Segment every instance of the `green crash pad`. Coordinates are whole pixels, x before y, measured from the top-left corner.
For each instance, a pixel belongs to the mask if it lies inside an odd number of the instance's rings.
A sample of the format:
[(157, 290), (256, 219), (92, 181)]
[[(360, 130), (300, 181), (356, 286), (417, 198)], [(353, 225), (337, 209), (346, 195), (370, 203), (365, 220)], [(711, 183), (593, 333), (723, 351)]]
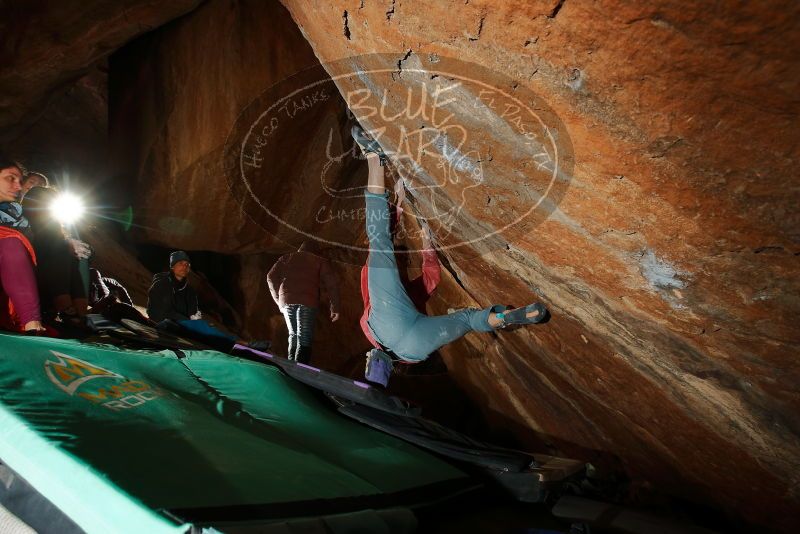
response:
[(0, 458), (87, 531), (103, 531), (125, 523), (125, 529), (153, 532), (186, 530), (182, 522), (311, 516), (401, 504), (409, 505), (443, 497), (472, 485), (463, 472), (415, 447), (340, 416), (313, 392), (274, 367), (210, 351), (186, 351), (182, 359), (173, 351), (151, 352), (126, 350), (55, 339), (0, 335)]

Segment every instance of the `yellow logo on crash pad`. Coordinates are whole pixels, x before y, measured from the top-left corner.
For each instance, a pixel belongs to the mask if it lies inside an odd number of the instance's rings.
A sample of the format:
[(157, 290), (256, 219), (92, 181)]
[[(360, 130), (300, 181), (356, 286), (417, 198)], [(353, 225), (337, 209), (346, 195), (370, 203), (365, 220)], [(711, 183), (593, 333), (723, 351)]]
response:
[[(122, 409), (134, 408), (163, 396), (166, 392), (143, 382), (131, 380), (119, 374), (86, 361), (55, 351), (51, 351), (57, 361), (47, 360), (44, 364), (45, 372), (49, 380), (62, 390), (71, 396), (75, 395), (115, 411)], [(77, 389), (90, 381), (99, 378), (113, 379), (117, 382), (111, 385), (106, 382), (106, 387), (87, 387), (78, 393)]]
[(58, 387), (70, 395), (74, 395), (78, 387), (90, 380), (102, 377), (111, 378), (123, 378), (121, 375), (92, 364), (83, 360), (60, 353), (55, 351), (51, 351), (58, 361), (46, 361), (44, 365), (47, 376)]

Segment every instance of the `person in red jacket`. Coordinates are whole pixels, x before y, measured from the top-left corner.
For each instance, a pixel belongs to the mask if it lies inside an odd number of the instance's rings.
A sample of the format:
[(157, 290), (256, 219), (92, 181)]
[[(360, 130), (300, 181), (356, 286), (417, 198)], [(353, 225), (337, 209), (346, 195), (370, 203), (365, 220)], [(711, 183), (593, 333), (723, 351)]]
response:
[(26, 238), (20, 232), (0, 225), (0, 328), (6, 330), (13, 331), (36, 332), (43, 331), (36, 280), (34, 271), (35, 263), (35, 254), (32, 247)]
[[(0, 328), (12, 331), (39, 332), (43, 330), (35, 272), (36, 257), (33, 248), (28, 240), (21, 232), (14, 228), (14, 222), (18, 223), (23, 219), (20, 214), (18, 218), (8, 217), (0, 217)], [(20, 196), (22, 172), (18, 164), (0, 154), (0, 204), (16, 203)]]
[(320, 305), (320, 290), (324, 287), (329, 299), (330, 321), (335, 322), (339, 317), (340, 304), (338, 282), (327, 260), (321, 256), (315, 241), (305, 241), (297, 251), (281, 256), (267, 275), (268, 286), (273, 299), (285, 317), (289, 333), (288, 344), (288, 358), (306, 364), (310, 362), (314, 329), (317, 312)]

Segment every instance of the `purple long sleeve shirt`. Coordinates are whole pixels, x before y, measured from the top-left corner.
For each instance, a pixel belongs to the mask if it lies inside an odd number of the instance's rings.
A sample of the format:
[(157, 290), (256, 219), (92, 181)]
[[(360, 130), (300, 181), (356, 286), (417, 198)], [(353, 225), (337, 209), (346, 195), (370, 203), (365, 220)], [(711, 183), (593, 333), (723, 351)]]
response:
[(6, 298), (11, 300), (22, 327), (29, 322), (41, 320), (38, 291), (33, 263), (30, 254), (20, 239), (12, 238), (1, 238), (0, 243), (0, 282), (2, 286), (0, 290), (0, 300), (5, 302)]

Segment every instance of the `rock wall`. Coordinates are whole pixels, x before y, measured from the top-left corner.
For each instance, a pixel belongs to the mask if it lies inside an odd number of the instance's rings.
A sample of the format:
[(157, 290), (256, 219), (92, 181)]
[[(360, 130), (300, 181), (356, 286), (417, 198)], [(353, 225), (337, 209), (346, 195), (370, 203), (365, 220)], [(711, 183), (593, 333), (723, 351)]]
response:
[(12, 139), (38, 119), (52, 96), (86, 74), (92, 66), (101, 61), (111, 52), (131, 39), (191, 10), (199, 4), (199, 0), (178, 0), (170, 2), (155, 2), (151, 0), (124, 0), (117, 2), (94, 0), (78, 2), (49, 2), (36, 0), (29, 2), (4, 3), (0, 20), (0, 122), (4, 126), (0, 142)]
[[(556, 442), (568, 442), (618, 455), (630, 471), (671, 487), (677, 492), (715, 501), (755, 519), (788, 526), (797, 501), (798, 429), (797, 317), (797, 174), (791, 171), (798, 149), (791, 131), (797, 116), (798, 63), (788, 43), (798, 44), (797, 5), (778, 2), (752, 9), (714, 9), (669, 1), (637, 7), (610, 2), (504, 2), (436, 2), (332, 3), (322, 9), (315, 2), (284, 1), (333, 77), (338, 58), (377, 52), (395, 54), (393, 68), (423, 64), (432, 57), (458, 57), (503, 73), (543, 98), (564, 122), (574, 148), (575, 168), (568, 191), (552, 216), (506, 250), (454, 263), (461, 285), (482, 305), (496, 300), (521, 302), (542, 295), (555, 317), (546, 327), (493, 338), (472, 336), (448, 353), (451, 370), (495, 413)], [(375, 76), (359, 82), (402, 94), (408, 86), (400, 76)], [(514, 162), (495, 157), (490, 165), (498, 180), (512, 179)], [(474, 133), (503, 143), (503, 121), (495, 120)], [(352, 77), (338, 83), (343, 94), (360, 88)], [(477, 216), (497, 227), (497, 209)], [(464, 354), (483, 355), (463, 362)]]
[[(452, 376), (496, 428), (512, 429), (518, 440), (593, 460), (612, 454), (630, 475), (686, 497), (719, 506), (750, 521), (789, 531), (797, 526), (800, 408), (798, 363), (799, 257), (796, 119), (798, 115), (798, 4), (788, 2), (715, 7), (663, 1), (637, 6), (614, 2), (299, 1), (267, 2), (212, 2), (116, 53), (110, 67), (111, 128), (119, 173), (132, 181), (140, 240), (171, 246), (241, 255), (242, 310), (251, 329), (279, 336), (281, 321), (267, 302), (262, 275), (274, 257), (302, 239), (292, 226), (351, 247), (362, 241), (361, 224), (348, 216), (359, 200), (338, 194), (364, 182), (363, 163), (321, 157), (347, 151), (347, 120), (341, 98), (333, 94), (298, 113), (292, 129), (264, 141), (265, 148), (248, 154), (260, 171), (243, 187), (227, 149), (248, 137), (275, 83), (321, 60), (345, 100), (366, 90), (388, 102), (384, 115), (360, 116), (398, 156), (405, 152), (397, 128), (441, 130), (431, 117), (386, 118), (403, 110), (408, 92), (424, 77), (438, 84), (469, 74), (505, 94), (536, 96), (539, 112), (553, 120), (568, 162), (557, 177), (558, 194), (528, 221), (484, 241), (477, 239), (505, 226), (547, 190), (513, 117), (467, 90), (446, 107), (468, 139), (449, 166), (410, 165), (417, 180), (441, 186), (407, 200), (407, 211), (430, 218), (437, 209), (461, 208), (459, 223), (448, 233), (434, 227), (448, 269), (430, 310), (442, 314), (452, 307), (544, 301), (553, 320), (533, 329), (469, 336), (441, 352)], [(326, 350), (325, 367), (340, 368), (365, 346), (358, 333), (357, 248), (331, 247), (349, 306), (341, 325), (323, 325), (318, 340)], [(456, 152), (440, 137), (432, 137), (425, 150), (446, 158)], [(464, 194), (464, 171), (480, 167), (482, 180)], [(322, 225), (318, 208), (335, 197), (325, 213), (337, 215)], [(408, 168), (395, 159), (391, 175), (408, 177)], [(462, 182), (444, 175), (454, 167)], [(459, 72), (438, 74), (444, 64)]]
[(105, 196), (115, 188), (108, 174), (107, 94), (107, 69), (105, 65), (98, 65), (72, 85), (61, 91), (55, 91), (44, 109), (39, 111), (36, 120), (17, 137), (0, 145), (5, 153), (21, 160), (28, 170), (44, 173), (52, 186), (69, 190), (84, 197), (86, 204), (92, 207), (111, 205), (114, 201), (111, 195)]
[[(209, 2), (190, 15), (142, 38), (116, 53), (110, 60), (110, 125), (115, 173), (123, 183), (132, 183), (131, 192), (141, 240), (192, 250), (209, 250), (227, 253), (250, 253), (262, 251), (266, 247), (287, 250), (297, 245), (272, 222), (255, 220), (239, 207), (243, 200), (234, 195), (224, 165), (225, 146), (240, 115), (272, 85), (302, 69), (318, 64), (309, 46), (278, 2), (219, 2)], [(314, 199), (313, 166), (317, 164), (303, 153), (315, 140), (286, 138), (276, 150), (284, 156), (267, 170), (260, 196), (296, 215), (298, 225), (310, 225)], [(307, 124), (344, 122), (344, 106), (339, 100), (317, 107), (306, 118)], [(306, 197), (306, 201), (293, 206), (292, 199), (299, 189)], [(312, 138), (315, 131), (311, 126), (306, 133)]]
[[(496, 336), (471, 336), (445, 353), (452, 373), (499, 419), (513, 421), (522, 435), (535, 433), (554, 444), (570, 443), (618, 455), (628, 470), (684, 495), (715, 502), (750, 519), (785, 528), (797, 524), (799, 447), (798, 390), (798, 237), (797, 138), (792, 133), (798, 114), (798, 57), (790, 51), (800, 43), (797, 3), (769, 1), (768, 6), (707, 6), (665, 1), (636, 6), (615, 2), (332, 2), (323, 8), (311, 1), (283, 1), (334, 78), (349, 67), (337, 59), (377, 52), (393, 54), (397, 76), (346, 77), (337, 82), (343, 95), (372, 85), (401, 96), (415, 80), (399, 76), (402, 67), (431, 66), (431, 58), (458, 57), (512, 77), (511, 89), (527, 88), (551, 106), (564, 123), (573, 146), (575, 166), (568, 190), (548, 219), (501, 250), (452, 263), (464, 292), (448, 287), (434, 307), (441, 313), (456, 300), (466, 303), (546, 301), (554, 319), (544, 327)], [(470, 131), (476, 139), (486, 135), (498, 146), (488, 171), (496, 182), (514, 179), (514, 159), (503, 156), (508, 120), (497, 116)], [(472, 212), (481, 222), (496, 227), (502, 224), (503, 201), (498, 208)], [(386, 126), (374, 117), (369, 127)], [(457, 115), (469, 129), (469, 116)]]

